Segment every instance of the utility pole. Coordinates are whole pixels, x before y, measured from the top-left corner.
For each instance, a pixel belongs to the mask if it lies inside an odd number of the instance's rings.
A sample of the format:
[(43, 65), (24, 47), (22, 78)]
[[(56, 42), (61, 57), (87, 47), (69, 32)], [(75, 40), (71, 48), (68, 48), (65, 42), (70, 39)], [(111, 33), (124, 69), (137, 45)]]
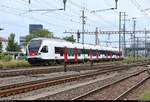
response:
[(138, 59), (138, 50), (139, 38), (137, 36), (137, 61)]
[(98, 41), (99, 43), (98, 38), (98, 28), (96, 26), (95, 37), (95, 45), (98, 45)]
[(124, 47), (124, 58), (126, 55), (126, 50), (125, 37), (125, 22), (126, 18), (125, 20), (126, 16), (126, 13), (124, 11), (124, 15), (122, 16), (124, 16), (123, 21), (124, 22), (123, 27), (123, 33), (124, 31), (123, 35)]
[[(82, 38), (83, 50), (85, 52), (84, 49), (84, 37), (85, 29), (84, 28), (86, 23), (85, 20), (86, 16), (85, 18), (85, 10), (83, 8), (82, 13), (82, 17), (81, 15), (82, 21)], [(85, 59), (85, 54), (84, 53), (83, 63)]]
[(82, 13), (82, 17), (81, 15), (82, 21), (82, 43), (84, 46), (84, 35), (85, 29), (84, 28), (86, 23), (85, 20), (86, 16), (85, 18), (85, 10), (83, 8)]
[[(126, 56), (126, 41), (125, 43), (126, 39), (125, 41), (126, 29), (125, 31), (126, 28), (125, 27), (126, 23), (125, 23), (127, 19), (126, 20), (126, 16), (127, 16), (125, 12), (119, 12), (119, 53), (122, 46), (123, 56)], [(122, 33), (120, 32), (123, 32), (123, 44), (121, 47), (121, 35)], [(122, 20), (123, 22), (123, 27), (122, 26)], [(122, 31), (122, 27), (123, 29)], [(123, 17), (122, 18), (122, 16), (123, 16)]]
[(133, 34), (134, 44), (133, 49), (134, 49), (133, 53), (134, 59), (135, 61), (135, 30), (136, 24), (136, 20), (135, 19), (137, 18), (133, 18), (133, 32), (134, 36)]
[(145, 57), (147, 57), (147, 35), (146, 28), (144, 29), (145, 31)]
[(119, 55), (121, 51), (121, 12), (119, 12)]

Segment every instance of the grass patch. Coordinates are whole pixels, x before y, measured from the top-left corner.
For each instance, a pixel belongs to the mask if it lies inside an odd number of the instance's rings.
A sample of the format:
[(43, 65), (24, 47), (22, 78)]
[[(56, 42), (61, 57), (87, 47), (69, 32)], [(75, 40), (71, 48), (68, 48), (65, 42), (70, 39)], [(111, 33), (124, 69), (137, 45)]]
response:
[(0, 61), (0, 68), (14, 68), (27, 67), (31, 67), (31, 66), (27, 61), (21, 60), (10, 60), (12, 61), (3, 62), (5, 61)]
[(139, 97), (141, 100), (150, 100), (150, 89), (149, 89), (145, 91), (143, 95)]
[(142, 61), (150, 59), (150, 57), (135, 57), (135, 58), (131, 56), (129, 57), (128, 57), (122, 61), (123, 63), (130, 64), (135, 62)]

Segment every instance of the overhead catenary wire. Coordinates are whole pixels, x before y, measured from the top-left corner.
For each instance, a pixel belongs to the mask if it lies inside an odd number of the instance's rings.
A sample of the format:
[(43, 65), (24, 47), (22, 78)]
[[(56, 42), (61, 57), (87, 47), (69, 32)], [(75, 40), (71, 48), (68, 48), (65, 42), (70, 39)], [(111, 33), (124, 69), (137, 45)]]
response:
[[(12, 9), (20, 11), (26, 11), (24, 10), (23, 10), (16, 8), (3, 5), (0, 6), (6, 8), (13, 10)], [(16, 15), (17, 16), (22, 16), (16, 13), (9, 12), (5, 10), (5, 12)], [(57, 25), (55, 24), (49, 23), (52, 24), (51, 25), (55, 26)], [(58, 25), (57, 26), (61, 27), (65, 27), (66, 26), (62, 26)], [(34, 17), (31, 17), (31, 19), (34, 19)], [(42, 21), (41, 19), (40, 21)], [(29, 17), (28, 16), (28, 18), (29, 18)], [(48, 22), (47, 21), (47, 23), (48, 23)], [(68, 27), (67, 26), (67, 28), (68, 28)]]
[(140, 4), (135, 0), (130, 0), (133, 5), (142, 13), (143, 13), (143, 14), (148, 20), (150, 18), (147, 13), (143, 10)]
[[(96, 17), (100, 19), (107, 24), (111, 24), (111, 25), (116, 27), (118, 26), (109, 21), (105, 19), (99, 14), (93, 14), (89, 13), (92, 11), (88, 9), (89, 8), (83, 7), (86, 9), (84, 10), (88, 12), (90, 16), (92, 16)], [(70, 0), (71, 4), (72, 4), (78, 8), (82, 8), (82, 6)], [(93, 18), (91, 17), (92, 18), (87, 18), (89, 19)], [(88, 15), (87, 14), (87, 16), (88, 16)]]
[[(3, 6), (3, 7), (11, 9), (15, 9), (16, 11), (16, 9), (20, 11), (24, 11), (25, 10), (21, 10), (16, 8), (5, 6)], [(53, 24), (51, 22), (51, 25), (53, 25), (53, 26), (57, 24)], [(15, 15), (21, 16), (19, 15), (15, 13)], [(60, 25), (56, 25), (59, 26), (60, 28)], [(11, 14), (12, 14), (12, 13), (11, 12)], [(33, 18), (32, 17), (32, 19), (33, 19)], [(40, 19), (40, 21), (41, 21), (41, 20)], [(63, 27), (63, 26), (62, 25), (62, 27)], [(65, 26), (64, 25), (64, 27), (65, 27)]]
[(64, 28), (74, 29), (66, 26), (65, 26), (51, 23), (47, 21), (43, 20), (37, 18), (32, 16), (31, 18), (31, 16), (27, 16), (23, 15), (23, 16), (16, 13), (8, 12), (10, 11), (3, 10), (2, 12), (11, 14), (17, 16), (24, 17), (28, 18), (32, 20), (39, 21), (43, 22), (51, 26), (59, 27)]

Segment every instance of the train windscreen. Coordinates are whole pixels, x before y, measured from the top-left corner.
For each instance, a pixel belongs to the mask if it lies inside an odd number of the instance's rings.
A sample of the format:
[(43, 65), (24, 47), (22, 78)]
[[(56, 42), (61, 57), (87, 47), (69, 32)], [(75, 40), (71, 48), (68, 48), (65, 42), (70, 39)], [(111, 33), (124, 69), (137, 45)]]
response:
[(40, 40), (33, 40), (29, 43), (28, 50), (29, 48), (29, 52), (38, 52), (39, 49), (41, 45), (42, 41)]

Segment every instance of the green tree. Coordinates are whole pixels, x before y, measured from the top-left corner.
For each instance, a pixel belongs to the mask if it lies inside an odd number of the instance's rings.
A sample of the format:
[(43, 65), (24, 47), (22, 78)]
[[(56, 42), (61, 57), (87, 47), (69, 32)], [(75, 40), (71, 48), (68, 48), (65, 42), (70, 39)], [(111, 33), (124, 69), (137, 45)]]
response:
[(15, 34), (11, 33), (10, 36), (9, 38), (8, 36), (8, 45), (6, 49), (8, 51), (13, 51), (11, 52), (16, 51), (20, 51), (21, 49), (19, 45), (18, 45), (16, 41), (15, 43)]
[(53, 36), (53, 32), (51, 32), (46, 29), (41, 29), (43, 30), (38, 30), (34, 32), (32, 33), (34, 34), (30, 34), (25, 36), (25, 41), (26, 43), (25, 46), (31, 39), (41, 37), (52, 38)]
[(75, 42), (76, 41), (73, 37), (73, 35), (69, 36), (67, 36), (63, 38), (65, 40), (71, 42)]
[(2, 46), (3, 48), (2, 43), (2, 42), (0, 40), (0, 52), (2, 52)]

